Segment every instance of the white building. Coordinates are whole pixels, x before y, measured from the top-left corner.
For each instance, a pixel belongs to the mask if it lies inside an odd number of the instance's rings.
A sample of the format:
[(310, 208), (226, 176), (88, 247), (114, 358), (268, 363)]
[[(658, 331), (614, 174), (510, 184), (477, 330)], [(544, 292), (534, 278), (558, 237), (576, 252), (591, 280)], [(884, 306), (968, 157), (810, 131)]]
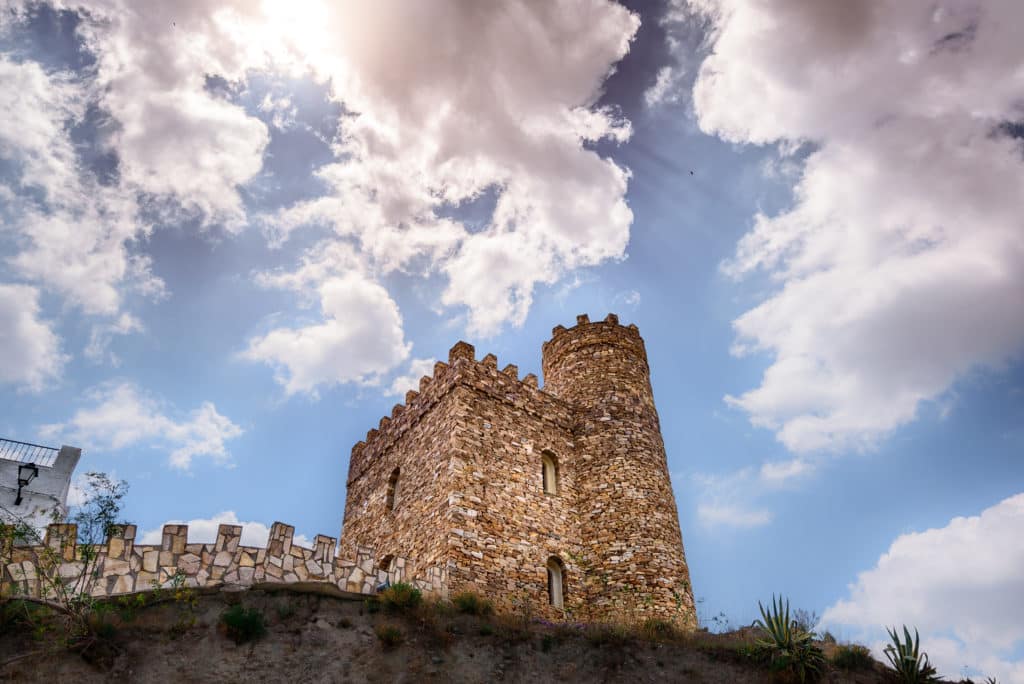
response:
[(81, 455), (81, 449), (62, 445), (60, 449), (0, 438), (0, 522), (21, 519), (39, 530), (55, 520), (62, 523), (67, 515), (67, 501), (72, 475)]

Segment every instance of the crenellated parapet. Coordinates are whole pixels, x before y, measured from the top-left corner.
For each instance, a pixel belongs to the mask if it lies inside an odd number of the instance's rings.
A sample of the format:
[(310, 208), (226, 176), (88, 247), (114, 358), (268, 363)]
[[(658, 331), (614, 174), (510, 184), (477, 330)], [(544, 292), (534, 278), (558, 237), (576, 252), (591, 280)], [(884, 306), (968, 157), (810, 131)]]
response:
[(406, 393), (404, 404), (395, 404), (390, 415), (381, 417), (377, 427), (368, 431), (365, 440), (356, 443), (352, 449), (347, 484), (351, 483), (365, 472), (374, 458), (379, 457), (415, 425), (449, 392), (458, 386), (469, 387), (476, 391), (488, 393), (516, 405), (525, 412), (539, 417), (556, 420), (568, 424), (568, 408), (563, 402), (540, 389), (537, 376), (531, 372), (520, 379), (518, 365), (509, 364), (499, 371), (497, 356), (490, 353), (477, 361), (474, 346), (464, 341), (459, 341), (449, 349), (448, 362), (436, 362), (432, 375), (421, 378), (418, 391), (412, 389)]
[(364, 473), (371, 462), (423, 418), (455, 386), (456, 378), (449, 363), (437, 362), (434, 367), (432, 376), (423, 376), (420, 381), (418, 391), (412, 390), (406, 393), (405, 404), (397, 404), (393, 407), (390, 416), (381, 417), (377, 427), (368, 431), (364, 440), (356, 443), (352, 449), (347, 482), (350, 483)]
[(372, 594), (380, 584), (409, 581), (426, 593), (443, 596), (447, 592), (444, 567), (426, 568), (419, 577), (408, 576), (409, 560), (401, 557), (389, 557), (382, 568), (382, 559), (375, 559), (373, 549), (359, 547), (352, 559), (336, 556), (336, 538), (317, 534), (311, 549), (295, 544), (293, 526), (277, 522), (271, 527), (265, 548), (241, 544), (242, 526), (222, 524), (213, 543), (189, 542), (187, 525), (164, 525), (159, 545), (136, 544), (136, 525), (115, 526), (103, 545), (92, 547), (96, 557), (86, 569), (77, 541), (77, 526), (72, 524), (49, 525), (41, 546), (8, 546), (0, 550), (0, 595), (23, 595), (46, 598), (53, 584), (44, 578), (59, 578), (75, 592), (86, 592), (98, 597), (148, 590), (180, 580), (186, 587), (207, 587), (224, 585), (247, 586), (262, 583), (325, 582), (349, 592)]

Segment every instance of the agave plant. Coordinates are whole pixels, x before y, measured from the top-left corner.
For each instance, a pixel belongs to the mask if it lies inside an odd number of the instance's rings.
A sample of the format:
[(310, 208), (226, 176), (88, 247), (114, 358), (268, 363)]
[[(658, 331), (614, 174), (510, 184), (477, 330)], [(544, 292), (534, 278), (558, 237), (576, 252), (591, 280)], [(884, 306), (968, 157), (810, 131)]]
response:
[(790, 618), (789, 602), (780, 597), (777, 600), (773, 594), (770, 610), (766, 610), (759, 601), (759, 607), (762, 617), (754, 623), (768, 634), (769, 639), (757, 639), (756, 644), (770, 654), (773, 667), (790, 669), (799, 676), (801, 682), (807, 681), (808, 676), (815, 680), (819, 674), (824, 663), (824, 656), (820, 648), (812, 643), (813, 635), (809, 632), (801, 629), (797, 621)]
[(770, 639), (760, 639), (756, 642), (763, 647), (789, 650), (801, 643), (809, 642), (812, 637), (811, 633), (800, 630), (795, 620), (791, 620), (788, 599), (784, 602), (781, 595), (777, 600), (773, 594), (770, 610), (766, 610), (759, 600), (759, 608), (763, 619), (756, 620), (754, 624), (766, 631)]
[(928, 655), (920, 650), (919, 635), (916, 627), (913, 640), (908, 629), (904, 624), (904, 638), (902, 642), (897, 631), (893, 628), (887, 630), (893, 643), (885, 647), (884, 652), (888, 659), (899, 680), (908, 684), (939, 682), (935, 669), (929, 662)]

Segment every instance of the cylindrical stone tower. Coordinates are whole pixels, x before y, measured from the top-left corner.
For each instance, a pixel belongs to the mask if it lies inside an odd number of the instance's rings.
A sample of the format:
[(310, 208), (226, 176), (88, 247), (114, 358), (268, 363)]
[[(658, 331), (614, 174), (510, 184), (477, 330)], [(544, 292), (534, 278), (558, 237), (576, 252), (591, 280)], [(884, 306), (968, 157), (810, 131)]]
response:
[(658, 416), (654, 402), (645, 347), (636, 325), (621, 326), (613, 313), (602, 322), (591, 323), (586, 315), (578, 316), (576, 326), (568, 330), (559, 325), (543, 348), (544, 389), (574, 406), (574, 470), (583, 557), (578, 565), (590, 602), (601, 615), (628, 609), (646, 617), (666, 618), (688, 627), (696, 627), (693, 597)]

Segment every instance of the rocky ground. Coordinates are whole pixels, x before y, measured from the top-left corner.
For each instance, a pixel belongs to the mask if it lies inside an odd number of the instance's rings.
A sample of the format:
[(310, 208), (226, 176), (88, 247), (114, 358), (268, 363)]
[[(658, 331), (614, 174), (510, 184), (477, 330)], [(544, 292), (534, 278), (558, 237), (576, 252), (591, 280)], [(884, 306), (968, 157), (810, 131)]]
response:
[[(618, 633), (565, 628), (524, 620), (522, 616), (475, 616), (434, 609), (399, 615), (370, 611), (364, 600), (353, 595), (320, 595), (314, 588), (294, 590), (253, 589), (241, 592), (213, 591), (196, 596), (192, 602), (167, 598), (163, 603), (113, 612), (105, 638), (85, 656), (46, 646), (50, 637), (33, 634), (32, 626), (9, 618), (0, 628), (0, 680), (20, 682), (231, 682), (254, 681), (336, 682), (680, 682), (687, 681), (733, 683), (783, 681), (742, 653), (753, 637), (751, 629), (724, 635), (697, 634), (663, 643)], [(239, 644), (230, 637), (220, 618), (233, 604), (257, 611), (267, 620), (266, 634), (257, 640)], [(824, 681), (865, 683), (885, 681), (877, 670), (857, 673), (828, 672)], [(377, 633), (387, 626), (397, 629), (399, 643), (387, 646)]]

